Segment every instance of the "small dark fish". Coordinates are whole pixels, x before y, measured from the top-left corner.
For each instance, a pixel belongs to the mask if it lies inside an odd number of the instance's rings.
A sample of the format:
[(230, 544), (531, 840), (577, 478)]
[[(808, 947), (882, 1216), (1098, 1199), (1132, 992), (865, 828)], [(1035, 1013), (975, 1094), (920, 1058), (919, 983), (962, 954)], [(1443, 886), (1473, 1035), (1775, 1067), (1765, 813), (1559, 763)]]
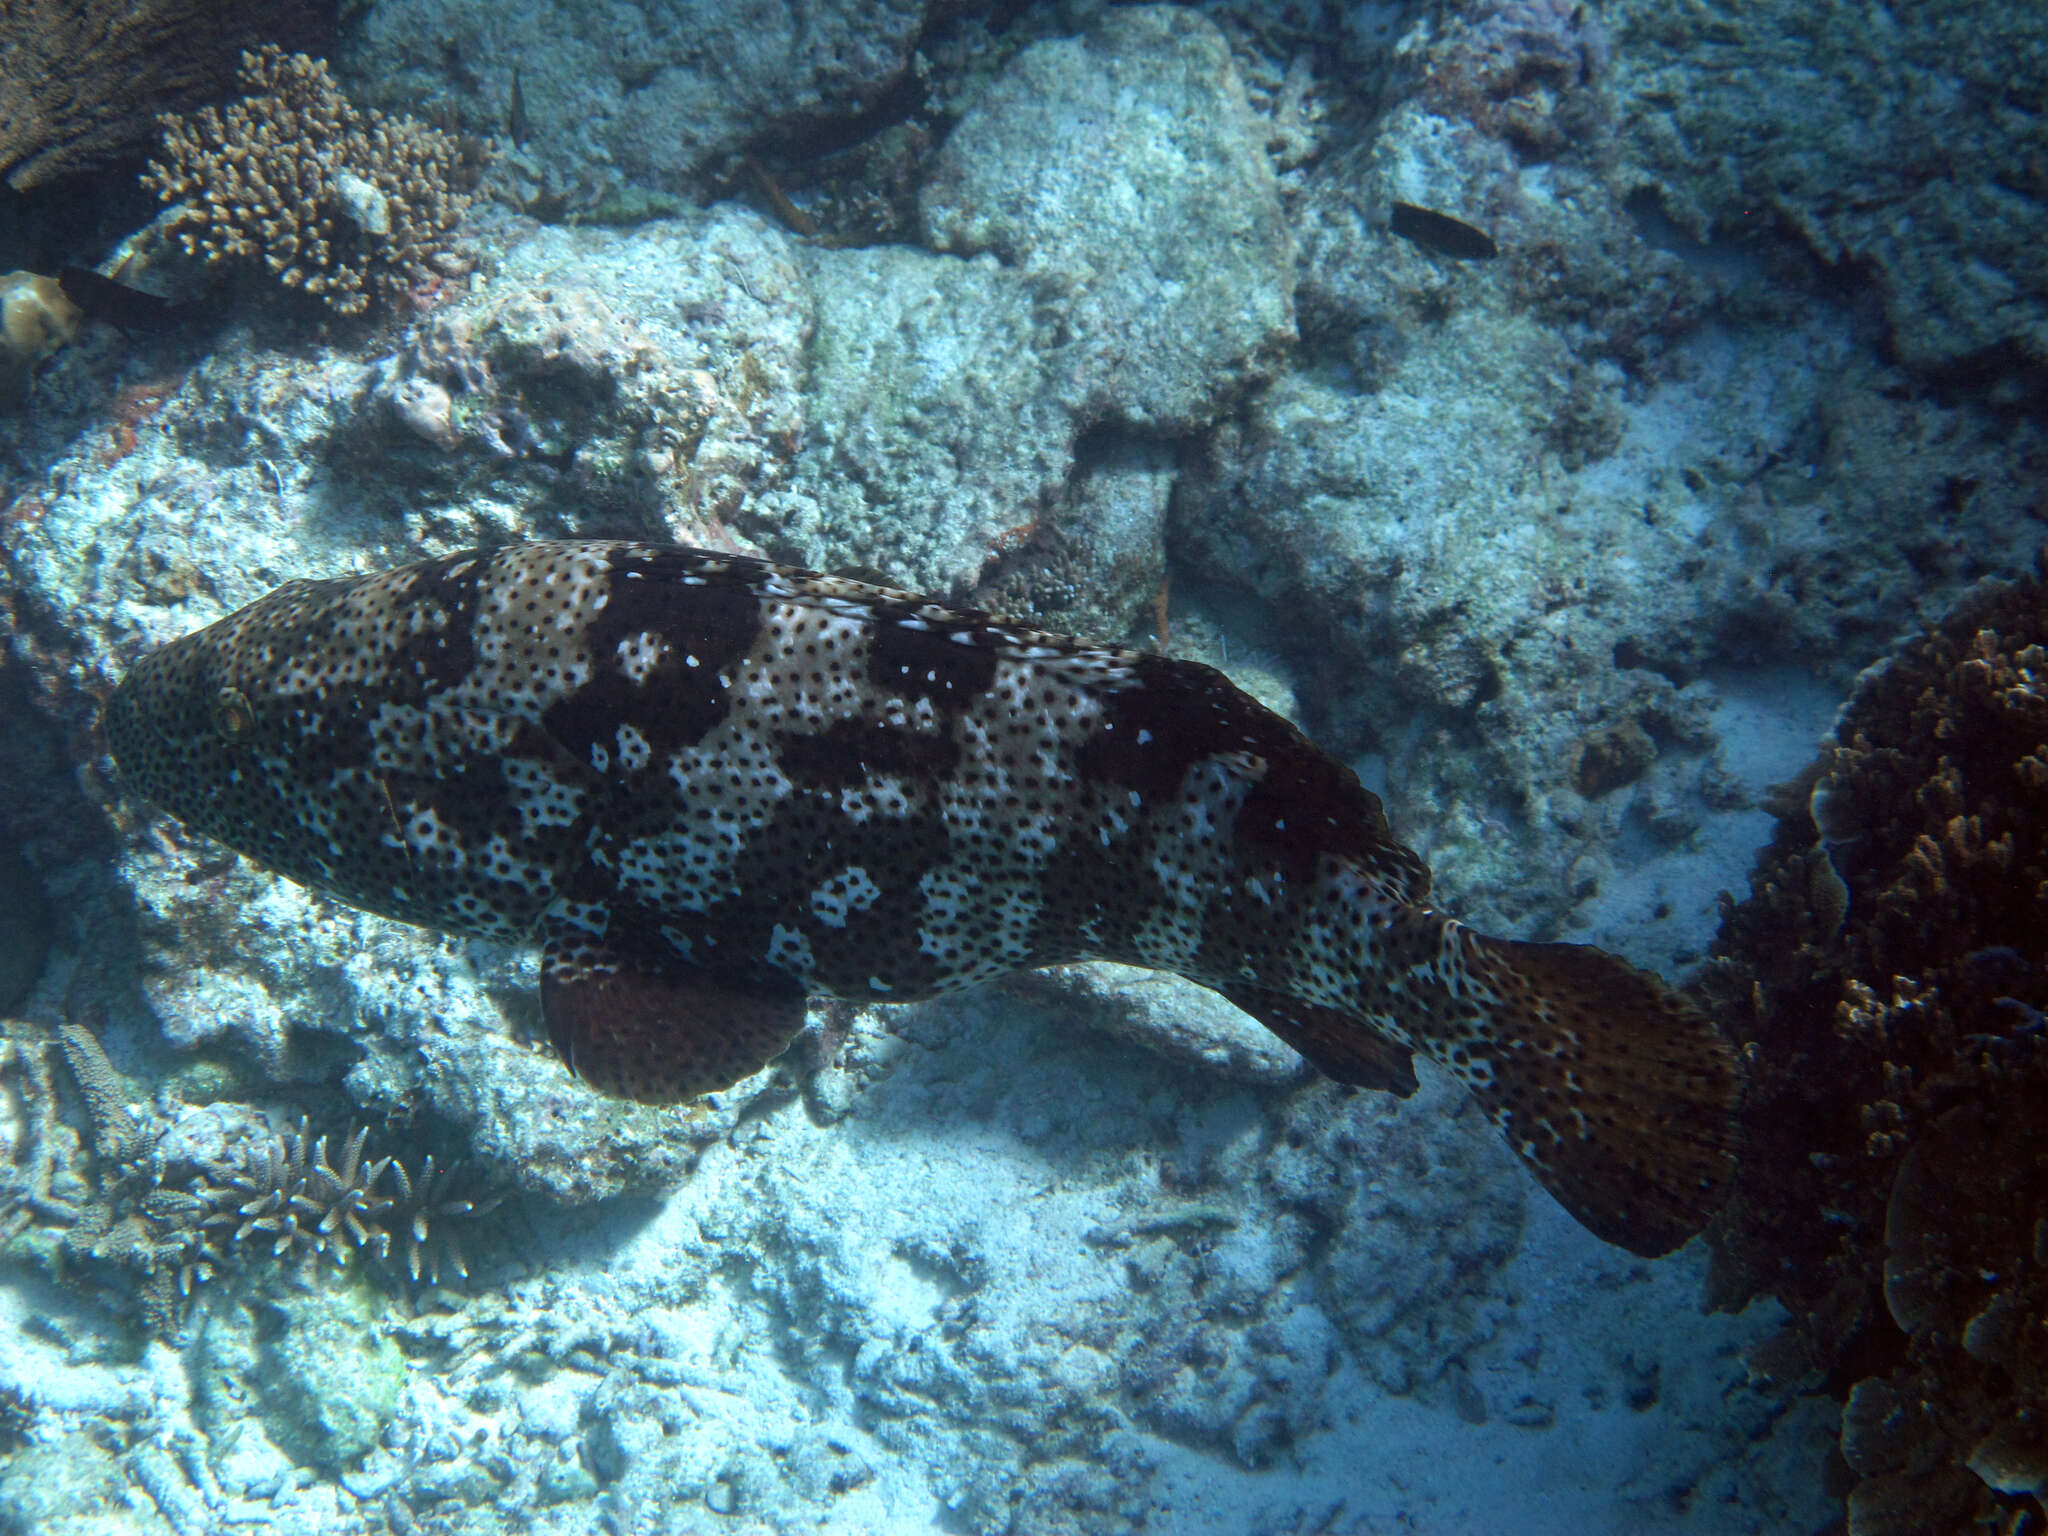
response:
[(901, 1003), (1032, 968), (1100, 957), (1177, 972), (1223, 993), (1337, 1081), (1408, 1095), (1419, 1051), (1461, 1078), (1541, 1182), (1596, 1235), (1650, 1256), (1677, 1246), (1713, 1211), (1732, 1164), (1738, 1061), (1706, 1018), (1647, 975), (1594, 948), (1483, 937), (1428, 903), (1429, 872), (1351, 771), (1206, 666), (1063, 638), (896, 590), (711, 552), (614, 542), (538, 542), (448, 556), (376, 575), (294, 583), (138, 662), (106, 706), (106, 735), (131, 787), (276, 871), (366, 909), (448, 932), (543, 945), (540, 997), (551, 1037), (572, 1069), (610, 1093), (660, 1103), (727, 1086), (780, 1054), (804, 1025), (806, 995)]
[(507, 133), (516, 146), (523, 147), (530, 135), (530, 125), (518, 68), (513, 66), (507, 121)]
[(1391, 203), (1390, 227), (1393, 233), (1431, 252), (1463, 260), (1491, 259), (1498, 255), (1498, 246), (1485, 230), (1441, 212), (1402, 201)]
[(818, 232), (817, 222), (794, 203), (764, 165), (751, 155), (742, 156), (743, 163), (776, 217), (794, 233), (807, 237), (815, 236)]
[(103, 320), (128, 331), (152, 332), (166, 330), (180, 322), (182, 308), (159, 296), (111, 279), (89, 268), (71, 265), (62, 267), (57, 278), (64, 295), (88, 318)]

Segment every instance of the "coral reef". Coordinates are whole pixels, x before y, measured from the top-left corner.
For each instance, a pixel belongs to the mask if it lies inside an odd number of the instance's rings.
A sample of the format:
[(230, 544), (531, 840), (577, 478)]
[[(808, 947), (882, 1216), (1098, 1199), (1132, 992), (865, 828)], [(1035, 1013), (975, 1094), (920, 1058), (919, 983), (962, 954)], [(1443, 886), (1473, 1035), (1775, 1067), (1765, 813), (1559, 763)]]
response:
[[(1646, 240), (1598, 137), (1571, 137), (1540, 153), (1452, 80), (1493, 81), (1536, 96), (1570, 72), (1557, 117), (1596, 125), (1612, 67), (1577, 7), (1485, 3), (1418, 19), (1371, 141), (1306, 167), (1300, 200), (1302, 362), (1183, 455), (1167, 531), (1180, 580), (1250, 597), (1272, 614), (1317, 735), (1342, 749), (1384, 754), (1390, 811), (1471, 917), (1533, 936), (1587, 937), (1591, 899), (1626, 885), (1646, 835), (1675, 870), (1770, 776), (1733, 771), (1746, 742), (1730, 725), (1747, 692), (1785, 698), (1784, 674), (1805, 671), (1829, 694), (1978, 576), (2025, 562), (2039, 486), (2022, 467), (2041, 430), (1967, 398), (1934, 396), (1869, 352), (1853, 312), (1798, 276), (1781, 285), (1763, 258), (1715, 260)], [(1487, 227), (1500, 258), (1460, 263), (1393, 236), (1385, 211), (1401, 200)], [(1628, 934), (1652, 930), (1668, 964), (1697, 960), (1711, 934), (1711, 912), (1694, 903), (1645, 900)]]
[(246, 97), (223, 110), (211, 107), (165, 121), (163, 158), (152, 163), (144, 182), (175, 207), (167, 224), (189, 254), (214, 262), (260, 263), (287, 287), (314, 294), (343, 314), (361, 313), (377, 298), (393, 298), (436, 279), (448, 232), (470, 203), (464, 148), (454, 136), (405, 117), (355, 109), (335, 85), (326, 63), (267, 44), (259, 53), (245, 53), (240, 76)]
[(1847, 1500), (1852, 1536), (2016, 1527), (2048, 1488), (2048, 1373), (2038, 1341), (2048, 1323), (2048, 1143), (2038, 1112), (2048, 1083), (2048, 585), (2035, 578), (1982, 591), (1864, 682), (1819, 761), (1782, 794), (1775, 837), (1752, 878), (1752, 897), (1727, 911), (1711, 988), (1755, 1064), (1750, 1150), (1735, 1201), (1716, 1229), (1713, 1298), (1724, 1306), (1775, 1294), (1794, 1312), (1795, 1329), (1756, 1364), (1791, 1381), (1818, 1380), (1847, 1400), (1841, 1450), (1858, 1480)]
[(2048, 125), (2037, 105), (2048, 84), (2048, 13), (2025, 0), (1984, 0), (1904, 11), (1883, 27), (1852, 7), (1809, 7), (1804, 0), (1775, 0), (1732, 8), (1716, 0), (1621, 0), (1604, 8), (1617, 37), (1613, 76), (1619, 145), (1632, 163), (1621, 174), (1697, 237), (1767, 235), (1782, 222), (1837, 270), (1873, 273), (1898, 355), (1913, 365), (1948, 370), (1964, 363), (2048, 365), (2048, 280), (2036, 255), (2048, 233)]
[(884, 99), (908, 73), (930, 5), (924, 0), (815, 0), (802, 6), (733, 6), (721, 0), (630, 0), (597, 8), (567, 0), (512, 0), (485, 7), (443, 5), (434, 0), (380, 0), (348, 32), (337, 66), (359, 99), (431, 114), (434, 120), (476, 135), (509, 134), (521, 142), (513, 161), (532, 204), (569, 216), (632, 223), (682, 206), (675, 194), (702, 194), (730, 156), (786, 138), (828, 133)]
[[(1147, 975), (1071, 971), (927, 1008), (817, 1011), (797, 1050), (699, 1108), (654, 1112), (597, 1101), (544, 1049), (531, 958), (339, 910), (117, 800), (91, 733), (94, 700), (140, 653), (275, 586), (516, 537), (617, 533), (712, 542), (852, 568), (1244, 664), (1339, 749), (1382, 748), (1389, 799), (1470, 906), (1532, 929), (1592, 912), (1666, 963), (1698, 880), (1725, 883), (1761, 815), (1721, 816), (1688, 874), (1624, 911), (1614, 896), (1751, 782), (1739, 669), (1774, 698), (1809, 660), (1816, 708), (1924, 605), (2007, 560), (2038, 494), (2036, 426), (1917, 390), (1822, 291), (1644, 239), (1600, 136), (1615, 77), (1593, 25), (1619, 9), (1492, 1), (1328, 7), (1304, 36), (1299, 7), (730, 6), (382, 0), (357, 14), (336, 74), (355, 103), (524, 141), (500, 166), (514, 203), (464, 215), (475, 271), (398, 305), (393, 327), (328, 325), (281, 348), (267, 318), (196, 338), (80, 432), (0, 420), (0, 615), (48, 762), (1, 740), (0, 802), (58, 917), (38, 1004), (70, 963), (105, 978), (115, 1060), (174, 1067), (161, 1084), (110, 1085), (136, 1176), (107, 1161), (53, 1040), (25, 1033), (0, 1065), (10, 1276), (0, 1288), (0, 1388), (26, 1388), (34, 1442), (0, 1473), (0, 1530), (132, 1510), (141, 1528), (305, 1530), (898, 1529), (1058, 1534), (1489, 1528), (1508, 1489), (1540, 1489), (1549, 1530), (1815, 1530), (1835, 1405), (1747, 1386), (1738, 1355), (1773, 1319), (1691, 1315), (1703, 1253), (1644, 1266), (1596, 1245), (1529, 1190), (1440, 1079), (1405, 1104), (1329, 1090), (1244, 1018)], [(454, 1153), (520, 1200), (469, 1285), (441, 1235), (482, 1233), (440, 1171)], [(1395, 199), (1483, 225), (1499, 258), (1460, 264), (1390, 235)], [(1894, 1290), (1939, 1336), (1955, 1310), (1912, 1289), (1959, 1257), (1913, 1235), (1919, 1198), (1900, 1200)], [(1850, 923), (1847, 889), (1825, 855), (1797, 870), (1822, 930)], [(142, 1346), (101, 1301), (159, 1294), (169, 1323)], [(1952, 1438), (2005, 1485), (2025, 1475), (2012, 1440)], [(819, 123), (873, 107), (844, 145), (805, 188)], [(375, 1171), (405, 1123), (431, 1134), (437, 1157)], [(79, 1135), (14, 1110), (53, 1079)], [(1876, 1468), (1886, 1404), (1873, 1386), (1856, 1455)], [(1925, 1165), (2026, 1150), (1995, 1140), (1933, 1148)], [(683, 205), (707, 180), (773, 211)], [(65, 385), (116, 366), (76, 346), (57, 362)], [(729, 150), (751, 154), (784, 189), (791, 216)]]
[(333, 39), (334, 0), (87, 0), (55, 5), (35, 0), (0, 0), (0, 54), (8, 63), (0, 75), (0, 169), (17, 192), (30, 190), (63, 175), (86, 170), (144, 145), (154, 136), (158, 114), (181, 111), (226, 93), (242, 51), (270, 42), (292, 50), (324, 52)]

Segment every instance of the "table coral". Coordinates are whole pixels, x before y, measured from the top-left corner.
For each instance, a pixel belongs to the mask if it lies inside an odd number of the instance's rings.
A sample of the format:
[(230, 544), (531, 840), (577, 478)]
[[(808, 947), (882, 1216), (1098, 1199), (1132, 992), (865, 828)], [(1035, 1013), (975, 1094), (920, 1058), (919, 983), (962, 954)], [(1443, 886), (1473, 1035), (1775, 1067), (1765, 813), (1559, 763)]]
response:
[[(2048, 1486), (2048, 1374), (2038, 1342), (2048, 1316), (2048, 1140), (2037, 1111), (2048, 1080), (2048, 618), (2048, 590), (2038, 578), (1985, 591), (1865, 682), (1818, 762), (1782, 794), (1776, 838), (1752, 878), (1753, 897), (1725, 913), (1720, 970), (1711, 978), (1730, 1031), (1747, 1040), (1755, 1069), (1750, 1154), (1737, 1197), (1716, 1232), (1715, 1299), (1725, 1306), (1773, 1292), (1793, 1311), (1799, 1347), (1777, 1354), (1809, 1363), (1830, 1390), (1846, 1397), (1842, 1452), (1858, 1481), (1847, 1500), (1850, 1536), (2016, 1525)], [(1848, 905), (1814, 900), (1816, 861), (1836, 872)]]
[(105, 163), (149, 140), (158, 114), (192, 107), (230, 86), (239, 50), (266, 40), (317, 50), (331, 43), (335, 21), (333, 0), (95, 0), (62, 5), (26, 0), (0, 0), (0, 54), (8, 63), (0, 75), (0, 165), (10, 186), (24, 192)]
[(244, 53), (241, 78), (248, 95), (224, 111), (211, 107), (165, 121), (164, 159), (152, 162), (144, 181), (177, 209), (169, 223), (186, 251), (209, 263), (260, 260), (285, 286), (318, 295), (342, 313), (360, 313), (379, 295), (394, 296), (432, 279), (447, 233), (470, 203), (464, 147), (455, 137), (410, 118), (354, 108), (335, 85), (325, 62), (268, 45), (259, 53)]

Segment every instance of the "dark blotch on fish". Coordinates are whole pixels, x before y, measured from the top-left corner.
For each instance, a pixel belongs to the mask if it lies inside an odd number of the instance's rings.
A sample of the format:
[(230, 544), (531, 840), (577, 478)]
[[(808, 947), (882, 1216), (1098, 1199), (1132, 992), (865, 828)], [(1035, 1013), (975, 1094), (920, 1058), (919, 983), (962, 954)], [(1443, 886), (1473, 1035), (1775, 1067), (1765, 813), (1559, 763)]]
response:
[(91, 269), (79, 266), (63, 266), (58, 275), (58, 283), (64, 294), (86, 317), (111, 323), (127, 331), (154, 332), (169, 329), (182, 319), (182, 307), (164, 298), (107, 277)]
[(1442, 212), (1401, 201), (1391, 203), (1389, 226), (1393, 233), (1431, 252), (1464, 260), (1491, 259), (1498, 255), (1498, 246), (1486, 231)]
[(1737, 1058), (1704, 1017), (1651, 977), (1594, 948), (1483, 937), (1428, 904), (1428, 866), (1393, 836), (1380, 803), (1350, 770), (1207, 666), (1055, 636), (888, 588), (699, 550), (584, 540), (463, 553), (369, 576), (294, 583), (142, 659), (109, 700), (104, 728), (129, 784), (183, 820), (290, 878), (371, 911), (453, 933), (543, 945), (540, 998), (551, 1038), (571, 1068), (600, 1089), (644, 1102), (673, 1101), (726, 1086), (766, 1065), (799, 1033), (809, 995), (894, 1003), (947, 993), (1032, 967), (1103, 958), (1174, 972), (1223, 993), (1336, 1081), (1408, 1095), (1419, 1050), (1460, 1078), (1541, 1182), (1593, 1233), (1645, 1255), (1669, 1251), (1714, 1210), (1732, 1167)]

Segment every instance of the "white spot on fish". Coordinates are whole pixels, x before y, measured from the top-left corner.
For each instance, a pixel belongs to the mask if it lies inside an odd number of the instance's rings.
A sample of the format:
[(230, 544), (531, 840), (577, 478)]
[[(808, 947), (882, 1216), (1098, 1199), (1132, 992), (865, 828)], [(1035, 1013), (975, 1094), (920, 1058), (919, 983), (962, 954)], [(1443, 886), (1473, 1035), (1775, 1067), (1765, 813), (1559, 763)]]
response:
[(620, 670), (635, 685), (643, 685), (654, 672), (667, 648), (666, 643), (657, 633), (645, 631), (621, 640), (616, 649)]

